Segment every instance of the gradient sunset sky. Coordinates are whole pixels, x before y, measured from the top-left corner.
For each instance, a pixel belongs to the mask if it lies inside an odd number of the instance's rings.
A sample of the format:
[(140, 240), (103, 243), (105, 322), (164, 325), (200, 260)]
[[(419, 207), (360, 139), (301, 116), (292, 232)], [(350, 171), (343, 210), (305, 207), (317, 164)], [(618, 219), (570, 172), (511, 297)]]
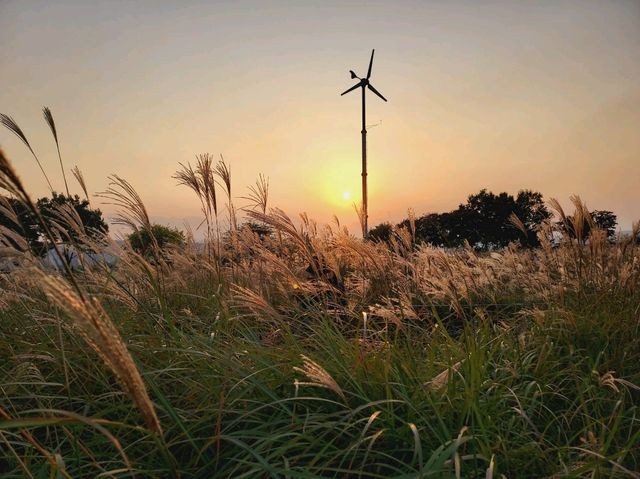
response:
[[(367, 96), (369, 132), (370, 225), (403, 219), (409, 206), (418, 214), (451, 210), (481, 188), (514, 193), (523, 188), (534, 189), (567, 205), (570, 194), (579, 194), (591, 209), (614, 210), (624, 230), (640, 217), (640, 1), (515, 1), (281, 2), (49, 1), (41, 2), (0, 0), (0, 112), (13, 116), (32, 143), (58, 190), (64, 189), (53, 141), (40, 112), (43, 105), (53, 109), (66, 167), (80, 166), (93, 193), (104, 190), (111, 172), (127, 178), (139, 192), (155, 220), (180, 226), (184, 217), (196, 225), (200, 206), (193, 194), (170, 178), (180, 162), (192, 161), (197, 153), (223, 154), (231, 165), (236, 197), (243, 197), (260, 172), (270, 178), (271, 203), (294, 215), (304, 211), (323, 224), (335, 214), (357, 234), (357, 219), (350, 203), (360, 197), (360, 94), (339, 95), (353, 84), (347, 71), (365, 72), (371, 49), (376, 48), (372, 82), (390, 102)], [(47, 194), (47, 186), (28, 151), (9, 131), (1, 129), (0, 144), (36, 197)]]

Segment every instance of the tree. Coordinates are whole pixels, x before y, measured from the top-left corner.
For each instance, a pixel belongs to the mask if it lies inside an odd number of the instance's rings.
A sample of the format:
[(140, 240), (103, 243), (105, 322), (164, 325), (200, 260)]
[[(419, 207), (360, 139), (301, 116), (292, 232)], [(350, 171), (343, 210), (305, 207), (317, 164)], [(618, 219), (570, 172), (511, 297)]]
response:
[[(34, 214), (20, 201), (14, 198), (6, 197), (0, 199), (2, 208), (0, 211), (0, 225), (10, 231), (25, 239), (32, 248), (39, 239), (40, 224)], [(15, 248), (19, 248), (19, 241), (10, 234), (3, 234), (4, 238), (9, 244)]]
[[(108, 232), (108, 226), (103, 219), (101, 211), (90, 207), (90, 203), (86, 200), (81, 200), (79, 196), (66, 196), (54, 192), (51, 198), (45, 197), (38, 199), (35, 205), (57, 242), (79, 244), (83, 243), (81, 236), (85, 234), (92, 239), (97, 240)], [(0, 211), (0, 224), (12, 231), (24, 237), (35, 254), (44, 255), (48, 249), (49, 241), (40, 220), (27, 206), (17, 199), (4, 197), (5, 203), (14, 213), (17, 218), (17, 224), (12, 218), (9, 212)], [(69, 224), (65, 210), (72, 207), (81, 223), (84, 233), (74, 226)]]
[(483, 249), (488, 249), (505, 246), (510, 242), (517, 240), (517, 234), (509, 219), (511, 215), (517, 209), (514, 197), (504, 192), (497, 195), (484, 189), (477, 194), (469, 196), (466, 204), (459, 207), (460, 210), (467, 211), (466, 227), (467, 239), (471, 245)]
[(260, 223), (251, 221), (247, 221), (247, 222), (240, 226), (240, 230), (247, 228), (255, 234), (262, 240), (273, 235), (273, 230), (270, 226), (265, 223)]
[(591, 212), (591, 216), (594, 223), (597, 227), (607, 232), (607, 237), (612, 238), (615, 234), (617, 226), (617, 215), (610, 211), (602, 210), (595, 210)]
[[(515, 198), (506, 192), (495, 194), (483, 188), (479, 193), (469, 196), (466, 203), (459, 205), (458, 209), (443, 215), (439, 218), (440, 230), (445, 243), (451, 246), (461, 246), (466, 241), (477, 249), (489, 249), (505, 247), (511, 242), (520, 241), (527, 246), (535, 246), (539, 244), (537, 238), (537, 230), (542, 222), (552, 217), (544, 203), (541, 193), (528, 190), (520, 190)], [(525, 226), (526, 234), (524, 238), (522, 232), (515, 228), (510, 219), (512, 214), (516, 215)]]
[[(461, 247), (466, 242), (478, 249), (490, 249), (504, 247), (511, 242), (519, 241), (528, 246), (538, 246), (537, 231), (540, 225), (552, 216), (546, 207), (541, 193), (528, 190), (520, 190), (515, 198), (504, 191), (498, 195), (484, 189), (476, 194), (468, 196), (466, 203), (459, 205), (457, 209), (446, 213), (431, 213), (415, 219), (415, 232), (416, 242), (448, 247)], [(388, 223), (383, 223), (372, 229), (370, 234), (371, 238), (388, 240), (393, 227)], [(512, 214), (516, 215), (525, 227), (526, 235), (513, 225), (510, 218)], [(409, 220), (405, 219), (397, 226), (408, 226)]]
[(153, 254), (152, 245), (152, 235), (161, 251), (170, 246), (182, 246), (185, 242), (184, 233), (176, 228), (165, 226), (158, 224), (151, 225), (151, 235), (148, 229), (143, 229), (130, 233), (127, 238), (132, 248), (137, 252), (145, 256), (149, 256)]
[(393, 227), (389, 222), (385, 222), (380, 224), (369, 230), (367, 238), (372, 241), (379, 242), (388, 242), (390, 239), (393, 231)]
[(550, 219), (552, 215), (546, 206), (541, 193), (528, 190), (519, 191), (515, 200), (516, 206), (514, 213), (526, 228), (526, 236), (524, 240), (524, 244), (534, 247), (540, 245), (537, 235), (537, 231), (542, 223)]
[[(615, 235), (617, 224), (617, 217), (613, 212), (604, 210), (595, 210), (588, 213), (589, 218), (584, 214), (574, 216), (569, 214), (566, 218), (566, 222), (560, 221), (558, 223), (570, 238), (577, 239), (580, 244), (584, 244), (588, 239), (592, 229), (592, 225), (607, 232), (607, 238), (611, 238)], [(582, 217), (582, 224), (579, 222)]]
[(416, 241), (430, 244), (434, 246), (443, 246), (447, 244), (447, 233), (445, 229), (444, 215), (436, 213), (431, 213), (416, 219), (415, 223), (416, 235)]
[(438, 214), (439, 213), (431, 213), (418, 218), (415, 222), (416, 228), (416, 241), (433, 245), (439, 247), (457, 247), (462, 245), (465, 240), (469, 238), (472, 232), (467, 227), (469, 216), (469, 210), (458, 209), (451, 212)]
[[(54, 192), (51, 199), (46, 197), (38, 199), (36, 205), (43, 217), (50, 223), (55, 222), (60, 223), (64, 218), (61, 214), (65, 207), (71, 206), (77, 214), (84, 228), (86, 234), (91, 238), (96, 239), (105, 235), (108, 231), (108, 227), (102, 217), (102, 212), (98, 209), (92, 209), (88, 200), (82, 199), (77, 195), (71, 196), (67, 196), (60, 194)], [(80, 238), (80, 233), (73, 228), (68, 228), (65, 233), (72, 241), (77, 242)], [(61, 241), (65, 241), (65, 238), (60, 238)]]

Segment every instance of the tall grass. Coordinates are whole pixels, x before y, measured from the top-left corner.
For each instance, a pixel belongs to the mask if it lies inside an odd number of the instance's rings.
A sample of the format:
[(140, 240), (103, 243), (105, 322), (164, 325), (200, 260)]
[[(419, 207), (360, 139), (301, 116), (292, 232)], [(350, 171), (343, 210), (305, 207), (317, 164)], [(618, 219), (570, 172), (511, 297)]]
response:
[[(480, 255), (469, 247), (451, 252), (415, 244), (411, 229), (395, 231), (390, 245), (360, 241), (338, 225), (319, 227), (304, 214), (296, 221), (279, 209), (267, 209), (268, 183), (263, 176), (249, 191), (245, 210), (250, 218), (273, 229), (273, 235), (262, 236), (237, 224), (229, 165), (200, 154), (194, 167), (182, 164), (175, 178), (199, 196), (209, 249), (199, 250), (192, 240), (180, 249), (161, 250), (156, 244), (152, 256), (142, 257), (126, 244), (109, 246), (119, 252), (115, 269), (99, 264), (73, 270), (60, 252), (64, 271), (49, 270), (21, 241), (18, 229), (1, 231), (2, 255), (20, 266), (0, 276), (0, 470), (4, 477), (363, 477), (640, 477), (640, 344), (635, 339), (640, 332), (640, 252), (632, 237), (613, 244), (594, 226), (587, 242), (567, 238), (556, 244), (553, 222), (538, 231), (542, 246), (537, 251), (516, 246)], [(150, 229), (150, 214), (131, 184), (116, 175), (101, 197), (120, 208), (119, 220), (133, 229)], [(86, 235), (71, 212), (62, 210), (55, 221), (58, 231), (75, 228), (79, 248), (100, 248), (110, 239)], [(36, 208), (7, 159), (0, 155), (0, 188)], [(225, 192), (228, 214), (224, 226), (217, 218), (221, 210), (216, 187)], [(587, 211), (576, 197), (574, 217)], [(554, 202), (559, 220), (569, 216)], [(10, 205), (4, 202), (1, 211), (11, 217)]]

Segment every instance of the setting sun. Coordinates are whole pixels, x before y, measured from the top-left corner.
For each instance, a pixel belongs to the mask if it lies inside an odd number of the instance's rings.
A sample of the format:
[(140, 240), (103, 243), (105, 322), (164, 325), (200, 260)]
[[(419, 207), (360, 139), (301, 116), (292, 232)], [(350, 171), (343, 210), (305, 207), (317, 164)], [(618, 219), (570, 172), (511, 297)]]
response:
[(350, 201), (351, 199), (351, 193), (348, 191), (344, 191), (342, 194), (342, 199), (345, 201)]

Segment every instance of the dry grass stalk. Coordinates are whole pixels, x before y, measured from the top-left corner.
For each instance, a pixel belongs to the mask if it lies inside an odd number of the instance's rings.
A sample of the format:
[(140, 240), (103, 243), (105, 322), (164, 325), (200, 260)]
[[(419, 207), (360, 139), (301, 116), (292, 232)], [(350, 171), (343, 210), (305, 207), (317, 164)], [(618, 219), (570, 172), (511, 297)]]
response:
[[(201, 208), (207, 228), (206, 245), (208, 255), (210, 256), (212, 251), (216, 253), (219, 259), (220, 253), (220, 230), (218, 216), (218, 204), (216, 190), (215, 171), (213, 165), (213, 157), (208, 153), (204, 153), (196, 156), (196, 164), (195, 169), (189, 162), (185, 165), (180, 162), (180, 168), (172, 177), (177, 180), (178, 185), (186, 186), (194, 191), (201, 204)], [(217, 248), (212, 248), (213, 240), (213, 224), (215, 221)]]
[(109, 178), (110, 182), (108, 188), (103, 192), (96, 195), (109, 201), (105, 203), (119, 208), (117, 215), (115, 218), (114, 223), (130, 227), (134, 231), (143, 228), (151, 232), (151, 222), (145, 206), (140, 196), (129, 182), (117, 175), (111, 175)]
[(16, 213), (7, 198), (3, 196), (0, 196), (0, 216), (9, 221), (16, 229), (9, 228), (3, 225), (0, 225), (0, 244), (4, 249), (2, 256), (6, 255), (11, 256), (20, 253), (29, 251), (29, 245), (24, 236), (17, 232), (16, 230), (22, 230), (22, 225)]
[(355, 211), (358, 218), (361, 230), (364, 232), (365, 228), (365, 221), (366, 221), (364, 209), (362, 204), (354, 202), (352, 206), (353, 206), (354, 210)]
[(108, 200), (107, 204), (117, 206), (118, 210), (113, 222), (122, 225), (129, 227), (132, 231), (138, 233), (142, 230), (146, 230), (151, 241), (150, 250), (154, 257), (155, 261), (159, 264), (163, 263), (162, 255), (157, 240), (154, 235), (151, 221), (143, 201), (132, 185), (126, 180), (116, 175), (109, 176), (110, 182), (107, 190), (96, 195), (97, 196)]
[(190, 163), (184, 164), (180, 163), (180, 168), (172, 177), (177, 180), (178, 185), (187, 186), (195, 192), (201, 203), (203, 213), (208, 224), (209, 224), (214, 216), (217, 217), (218, 211), (213, 162), (212, 156), (208, 153), (204, 153), (196, 156), (196, 165), (195, 170)]
[(36, 206), (27, 192), (11, 163), (4, 155), (3, 151), (0, 149), (0, 188), (8, 192), (24, 205), (38, 221), (43, 229), (45, 237), (51, 242), (55, 253), (61, 262), (70, 281), (82, 297), (82, 292), (77, 283), (69, 264), (55, 240), (55, 237), (51, 231), (48, 223), (43, 217), (40, 211)]
[(96, 298), (90, 298), (79, 285), (69, 263), (60, 249), (50, 228), (32, 201), (10, 163), (0, 149), (0, 187), (14, 194), (39, 220), (49, 241), (51, 241), (65, 271), (67, 280), (63, 280), (61, 277), (49, 275), (36, 268), (30, 271), (31, 280), (35, 278), (50, 300), (68, 314), (89, 345), (93, 348), (114, 373), (140, 410), (150, 430), (160, 433), (161, 427), (139, 372), (117, 330)]
[(430, 390), (436, 392), (442, 392), (447, 385), (448, 384), (451, 372), (458, 372), (463, 362), (459, 361), (444, 370), (431, 380), (424, 384)]
[(65, 203), (61, 205), (54, 205), (53, 214), (53, 218), (50, 218), (50, 224), (52, 225), (52, 229), (68, 242), (72, 241), (73, 236), (71, 233), (72, 231), (76, 238), (84, 239), (88, 239), (89, 235), (81, 218), (77, 210), (70, 203)]
[(65, 189), (67, 196), (70, 196), (68, 185), (64, 168), (63, 163), (61, 157), (57, 131), (53, 116), (50, 109), (47, 107), (43, 107), (43, 115), (45, 120), (50, 128), (55, 141), (60, 164), (61, 169), (65, 186)]
[(0, 123), (17, 136), (27, 147), (36, 161), (48, 185), (51, 192), (53, 193), (53, 188), (51, 183), (40, 161), (32, 148), (25, 135), (21, 129), (17, 124), (13, 118), (5, 114), (0, 114)]
[[(55, 455), (42, 446), (38, 440), (27, 430), (24, 429), (20, 431), (21, 436), (29, 443), (47, 460), (53, 470), (58, 472), (64, 479), (71, 479), (72, 476), (63, 468), (58, 467), (59, 465), (56, 460)], [(0, 405), (0, 418), (7, 420), (13, 419)], [(27, 472), (28, 476), (33, 477), (26, 466), (23, 470)]]
[(81, 171), (77, 165), (71, 170), (71, 171), (83, 191), (84, 194), (87, 201), (90, 201), (89, 194), (88, 196), (88, 191), (84, 177)]
[(525, 225), (515, 213), (511, 213), (510, 217), (509, 215), (509, 220), (513, 226), (515, 226), (518, 230), (522, 232), (525, 237), (527, 237), (528, 233), (528, 231)]
[(88, 343), (117, 377), (122, 386), (132, 399), (140, 411), (149, 429), (154, 432), (161, 434), (162, 430), (154, 408), (141, 376), (119, 333), (101, 305), (95, 298), (85, 299), (79, 296), (62, 278), (46, 274), (41, 271), (36, 270), (43, 289), (50, 301), (60, 308), (73, 320), (73, 324)]
[(225, 188), (227, 195), (227, 207), (229, 215), (229, 226), (232, 232), (237, 231), (237, 222), (234, 204), (233, 206), (231, 187), (232, 189), (231, 176), (231, 170), (229, 165), (225, 162), (224, 158), (221, 154), (220, 159), (214, 168), (214, 172), (221, 180)]
[(258, 293), (248, 288), (233, 284), (231, 290), (235, 307), (245, 307), (255, 314), (258, 318), (271, 319), (282, 319), (280, 313), (262, 296)]
[(313, 261), (313, 254), (308, 236), (302, 228), (299, 230), (293, 223), (290, 217), (282, 210), (274, 208), (269, 215), (255, 211), (248, 211), (247, 215), (251, 218), (270, 226), (293, 241), (300, 251), (311, 264)]
[(304, 355), (300, 355), (303, 362), (303, 367), (293, 367), (294, 371), (302, 373), (306, 376), (309, 382), (296, 382), (297, 385), (307, 385), (321, 387), (329, 389), (336, 393), (345, 403), (347, 402), (346, 397), (342, 390), (330, 374), (316, 362)]
[[(590, 288), (603, 288), (609, 291), (631, 290), (637, 286), (640, 279), (640, 259), (633, 235), (615, 245), (609, 244), (604, 233), (593, 225), (585, 246), (573, 240), (558, 241), (562, 227), (552, 223), (544, 224), (538, 231), (541, 249), (521, 249), (514, 245), (488, 254), (479, 254), (470, 247), (453, 252), (422, 245), (416, 248), (412, 245), (409, 231), (396, 232), (391, 251), (383, 245), (360, 241), (348, 235), (326, 229), (324, 236), (318, 236), (312, 222), (305, 219), (298, 228), (285, 213), (277, 209), (266, 215), (258, 211), (248, 212), (249, 216), (274, 228), (280, 241), (270, 254), (299, 266), (284, 268), (264, 254), (259, 245), (249, 247), (253, 258), (241, 270), (245, 276), (241, 283), (247, 288), (263, 290), (264, 276), (260, 284), (251, 266), (258, 258), (265, 263), (264, 277), (272, 277), (297, 275), (296, 285), (304, 283), (303, 269), (312, 266), (317, 277), (320, 269), (331, 270), (344, 284), (344, 296), (355, 301), (374, 293), (374, 284), (384, 284), (385, 297), (391, 291), (406, 304), (423, 303), (425, 297), (437, 303), (448, 302), (457, 315), (463, 316), (478, 303), (497, 303), (504, 295), (526, 298), (526, 302), (547, 301), (560, 301), (568, 291), (578, 292)], [(559, 211), (559, 217), (579, 218), (588, 222), (586, 207), (574, 197), (577, 212), (570, 217)], [(272, 281), (272, 286), (277, 287), (279, 281)], [(369, 303), (381, 302), (379, 297)], [(350, 271), (344, 277), (342, 271)]]
[(257, 209), (265, 215), (267, 210), (269, 183), (269, 179), (264, 177), (263, 173), (260, 173), (255, 185), (249, 186), (250, 193), (248, 197), (242, 197), (250, 201), (252, 209)]

